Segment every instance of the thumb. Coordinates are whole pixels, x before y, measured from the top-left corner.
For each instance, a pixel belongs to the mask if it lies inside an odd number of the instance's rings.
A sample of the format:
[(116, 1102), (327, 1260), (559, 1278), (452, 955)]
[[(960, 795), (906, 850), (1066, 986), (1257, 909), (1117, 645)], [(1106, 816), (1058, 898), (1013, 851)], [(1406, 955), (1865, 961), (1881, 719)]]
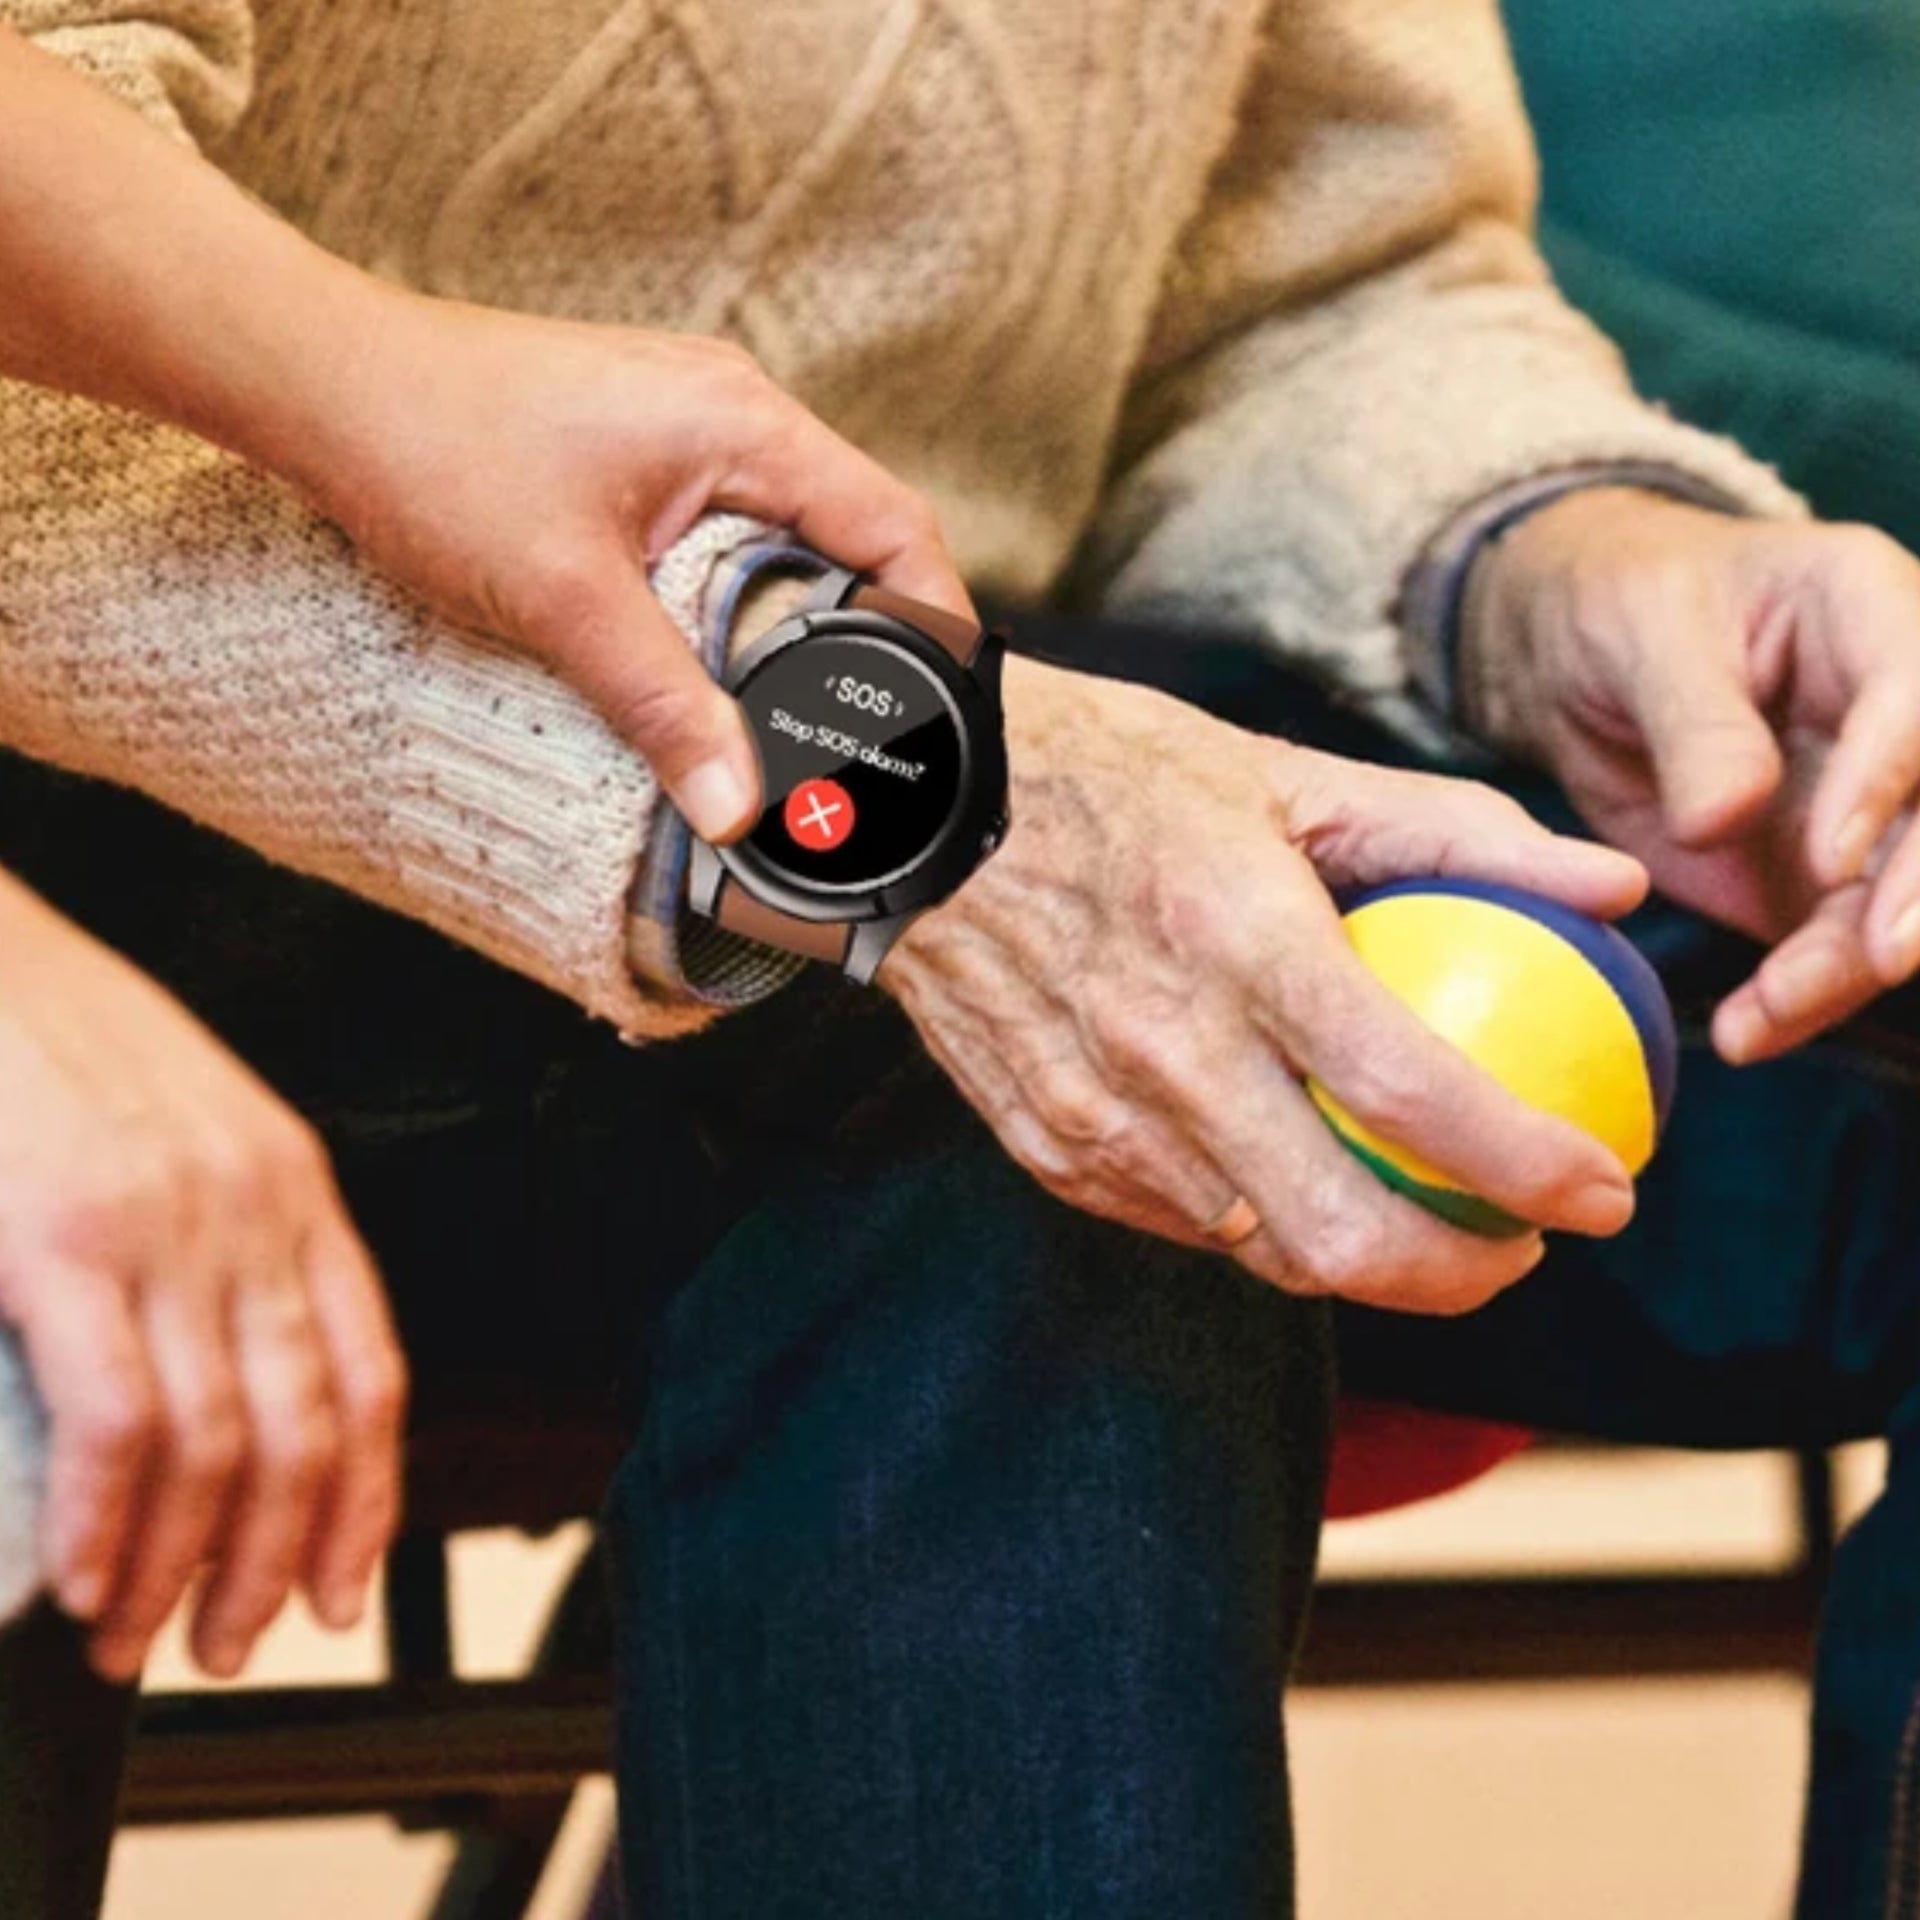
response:
[(1344, 761), (1308, 750), (1288, 749), (1286, 803), (1290, 825), (1326, 884), (1335, 889), (1368, 887), (1399, 879), (1432, 876), (1488, 881), (1542, 893), (1586, 914), (1615, 918), (1639, 905), (1649, 885), (1645, 869), (1630, 855), (1589, 840), (1557, 834), (1529, 815), (1517, 800), (1478, 781)]
[(597, 709), (610, 726), (641, 755), (696, 834), (723, 843), (750, 828), (761, 806), (758, 757), (737, 703), (716, 685), (686, 638), (643, 579), (624, 566), (611, 570), (583, 618), (577, 608), (565, 631), (553, 634), (539, 650)]
[(1696, 848), (1715, 844), (1744, 825), (1773, 797), (1783, 775), (1781, 748), (1737, 668), (1737, 656), (1708, 644), (1692, 623), (1682, 623), (1664, 653), (1643, 655), (1627, 690), (1627, 703), (1652, 763), (1667, 831), (1679, 845)]

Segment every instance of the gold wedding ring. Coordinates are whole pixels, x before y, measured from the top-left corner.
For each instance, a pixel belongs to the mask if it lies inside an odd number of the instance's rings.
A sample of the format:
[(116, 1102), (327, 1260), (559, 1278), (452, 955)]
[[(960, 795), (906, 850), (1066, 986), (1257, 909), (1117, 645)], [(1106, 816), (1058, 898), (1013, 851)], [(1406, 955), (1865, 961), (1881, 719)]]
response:
[(1201, 1228), (1202, 1235), (1212, 1244), (1223, 1249), (1236, 1248), (1261, 1230), (1262, 1223), (1258, 1214), (1244, 1195), (1236, 1194), (1215, 1218)]

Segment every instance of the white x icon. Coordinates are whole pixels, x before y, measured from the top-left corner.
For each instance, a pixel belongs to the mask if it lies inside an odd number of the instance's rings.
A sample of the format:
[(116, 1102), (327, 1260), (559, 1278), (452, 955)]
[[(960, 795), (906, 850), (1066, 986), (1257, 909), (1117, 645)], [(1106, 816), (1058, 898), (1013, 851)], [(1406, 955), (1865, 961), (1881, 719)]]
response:
[(831, 823), (833, 815), (840, 811), (843, 803), (836, 801), (823, 805), (822, 798), (817, 792), (809, 796), (808, 809), (802, 816), (801, 825), (817, 830), (823, 839), (830, 838), (833, 832)]

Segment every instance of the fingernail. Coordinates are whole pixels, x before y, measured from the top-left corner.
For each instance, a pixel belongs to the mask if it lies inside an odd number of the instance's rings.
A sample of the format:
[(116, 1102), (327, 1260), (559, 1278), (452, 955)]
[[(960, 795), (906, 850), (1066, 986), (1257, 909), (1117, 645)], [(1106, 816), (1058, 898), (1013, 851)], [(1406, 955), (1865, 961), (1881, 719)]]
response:
[(695, 833), (708, 840), (721, 839), (742, 823), (752, 803), (752, 794), (737, 770), (727, 759), (717, 757), (697, 765), (680, 784), (677, 796), (681, 809)]
[(1767, 1022), (1756, 1007), (1744, 1003), (1723, 1011), (1715, 1023), (1715, 1037), (1721, 1057), (1732, 1065), (1744, 1064), (1758, 1051), (1767, 1030)]
[(1872, 818), (1863, 808), (1854, 812), (1844, 821), (1834, 837), (1833, 852), (1839, 879), (1844, 882), (1856, 878), (1872, 850), (1876, 838)]
[(1895, 922), (1888, 940), (1896, 976), (1902, 980), (1920, 966), (1920, 902), (1916, 902), (1903, 910)]
[(244, 1666), (248, 1649), (243, 1641), (231, 1639), (220, 1639), (213, 1642), (206, 1651), (205, 1660), (206, 1667), (216, 1678), (229, 1679), (236, 1677)]
[(319, 1598), (318, 1611), (324, 1624), (335, 1631), (345, 1631), (356, 1627), (364, 1617), (365, 1601), (363, 1593), (355, 1589), (341, 1588), (326, 1592)]
[(1634, 1192), (1630, 1182), (1608, 1179), (1594, 1181), (1579, 1191), (1570, 1210), (1570, 1222), (1576, 1230), (1589, 1235), (1606, 1236), (1616, 1233), (1631, 1219), (1634, 1209)]

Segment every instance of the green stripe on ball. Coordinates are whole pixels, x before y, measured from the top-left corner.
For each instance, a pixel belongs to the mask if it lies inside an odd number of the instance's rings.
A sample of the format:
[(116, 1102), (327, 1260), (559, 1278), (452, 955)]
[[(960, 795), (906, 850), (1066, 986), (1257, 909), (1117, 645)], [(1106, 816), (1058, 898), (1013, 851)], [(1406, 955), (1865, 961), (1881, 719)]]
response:
[(1350, 1137), (1343, 1128), (1335, 1126), (1334, 1133), (1344, 1147), (1389, 1187), (1449, 1224), (1483, 1237), (1500, 1239), (1519, 1237), (1533, 1230), (1529, 1225), (1486, 1200), (1463, 1190), (1438, 1187), (1415, 1179), (1398, 1166)]

